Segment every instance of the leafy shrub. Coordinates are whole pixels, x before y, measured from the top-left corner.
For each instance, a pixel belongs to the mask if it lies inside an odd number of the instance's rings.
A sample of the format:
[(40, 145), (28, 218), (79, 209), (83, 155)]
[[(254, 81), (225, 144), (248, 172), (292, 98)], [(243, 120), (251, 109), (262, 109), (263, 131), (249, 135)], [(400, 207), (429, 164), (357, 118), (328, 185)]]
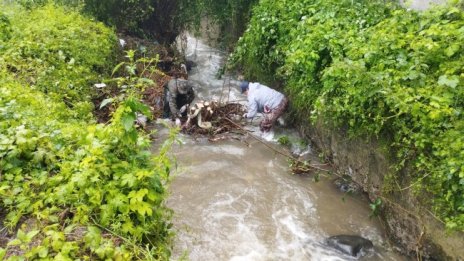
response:
[(155, 4), (149, 0), (69, 0), (13, 0), (14, 2), (19, 4), (28, 10), (36, 9), (44, 6), (48, 4), (56, 4), (65, 7), (71, 7), (72, 9), (79, 10), (110, 26), (114, 26), (123, 31), (134, 33), (140, 33), (140, 25), (153, 15)]
[(207, 0), (198, 0), (194, 1), (186, 0), (178, 0), (178, 19), (182, 25), (199, 30), (202, 25), (204, 26), (206, 19), (217, 27), (214, 26), (213, 33), (218, 33), (219, 40), (223, 47), (229, 47), (234, 44), (246, 28), (251, 15), (251, 8), (259, 2), (256, 0), (227, 0), (223, 1)]
[[(8, 41), (11, 36), (11, 25), (9, 20), (7, 16), (1, 13), (0, 14), (0, 42), (3, 41)], [(0, 48), (2, 48), (1, 46)]]
[[(150, 152), (151, 144), (146, 134), (141, 133), (133, 126), (137, 113), (149, 114), (149, 109), (138, 101), (137, 97), (129, 96), (120, 103), (109, 125), (96, 124), (88, 114), (92, 108), (71, 106), (69, 102), (77, 101), (81, 104), (91, 104), (87, 98), (93, 93), (88, 85), (96, 76), (95, 69), (105, 73), (105, 68), (113, 46), (114, 35), (108, 28), (90, 21), (77, 14), (58, 7), (49, 5), (32, 11), (26, 11), (10, 5), (4, 13), (11, 17), (12, 37), (7, 43), (7, 50), (3, 51), (0, 69), (0, 208), (6, 216), (2, 222), (11, 232), (17, 230), (16, 237), (5, 246), (0, 246), (0, 259), (12, 260), (37, 259), (75, 260), (128, 260), (133, 259), (168, 260), (170, 255), (171, 226), (170, 221), (171, 211), (165, 207), (164, 202), (171, 162), (167, 156), (173, 137), (161, 148), (157, 156)], [(58, 81), (81, 87), (78, 93), (66, 88), (50, 89), (49, 84)], [(71, 58), (75, 60), (73, 65), (69, 65)], [(33, 82), (29, 77), (38, 77)]]
[(464, 49), (462, 45), (464, 38), (464, 15), (463, 10), (453, 6), (439, 7), (420, 13), (386, 5), (381, 1), (334, 1), (301, 0), (297, 1), (262, 1), (255, 9), (250, 25), (230, 60), (232, 66), (245, 65), (244, 70), (249, 77), (265, 81), (276, 80), (285, 81), (285, 90), (290, 96), (300, 118), (314, 120), (321, 116), (335, 126), (347, 126), (351, 135), (367, 134), (386, 138), (396, 156), (398, 174), (407, 163), (414, 167), (410, 173), (416, 192), (426, 201), (431, 201), (433, 211), (444, 220), (449, 228), (464, 230), (464, 143), (462, 137), (464, 122), (463, 110), (464, 104)]
[(88, 101), (92, 91), (92, 84), (99, 81), (102, 74), (112, 68), (114, 63), (112, 56), (116, 40), (114, 33), (108, 28), (84, 18), (76, 12), (51, 5), (29, 11), (17, 7), (8, 15), (12, 25), (12, 31), (11, 38), (4, 43), (4, 47), (0, 51), (0, 66), (7, 69), (21, 79), (29, 84), (50, 95), (56, 95), (63, 98), (72, 106), (74, 102)]
[(128, 30), (132, 32), (137, 32), (139, 29), (141, 24), (149, 18), (154, 13), (154, 6), (153, 1), (147, 0), (84, 0), (83, 11), (91, 14), (100, 21), (105, 22), (106, 24), (115, 26), (119, 28)]
[(31, 9), (44, 6), (46, 4), (50, 1), (46, 0), (14, 0), (14, 2), (19, 4), (25, 8), (27, 9)]
[(231, 68), (240, 64), (244, 65), (244, 70), (246, 78), (254, 78), (263, 81), (271, 81), (275, 79), (275, 73), (278, 68), (283, 65), (284, 52), (283, 48), (291, 38), (287, 37), (291, 29), (296, 26), (299, 20), (304, 15), (300, 12), (305, 5), (303, 1), (261, 1), (253, 10), (253, 14), (248, 28), (245, 33), (239, 40), (236, 48), (229, 61)]
[[(41, 239), (38, 246), (30, 246), (24, 254), (31, 258), (37, 257), (42, 249), (47, 249), (47, 256), (63, 255), (72, 258), (95, 254), (102, 258), (115, 258), (121, 255), (128, 257), (133, 255), (127, 250), (135, 247), (127, 242), (116, 247), (115, 236), (131, 239), (132, 244), (149, 242), (159, 249), (152, 249), (161, 258), (168, 258), (169, 218), (170, 213), (163, 205), (165, 194), (164, 185), (169, 175), (169, 161), (165, 154), (167, 147), (163, 149), (161, 155), (155, 157), (149, 152), (150, 142), (146, 137), (139, 136), (133, 126), (136, 111), (143, 111), (143, 106), (129, 99), (116, 111), (112, 122), (109, 126), (89, 124), (74, 118), (65, 104), (54, 101), (39, 92), (29, 90), (14, 82), (3, 81), (1, 87), (0, 107), (1, 137), (0, 152), (2, 175), (0, 182), (1, 207), (8, 211), (4, 224), (10, 229), (14, 229), (23, 216), (31, 216), (46, 226), (36, 228)], [(106, 239), (98, 231), (98, 240), (87, 241), (85, 237), (70, 240), (60, 239), (62, 245), (54, 246), (56, 233), (65, 236), (78, 226), (87, 227), (85, 235), (106, 228), (115, 234)], [(84, 245), (84, 249), (76, 248), (65, 250), (66, 244), (75, 246)], [(70, 213), (69, 219), (62, 220), (62, 214), (66, 211)], [(16, 243), (10, 243), (8, 247), (14, 247)]]
[[(337, 38), (341, 32), (345, 30), (345, 24), (354, 24), (351, 34), (376, 23), (388, 14), (389, 10), (382, 1), (294, 1), (286, 0), (277, 2), (273, 1), (262, 1), (254, 10), (250, 25), (243, 37), (239, 41), (238, 45), (230, 60), (230, 66), (236, 66), (240, 63), (246, 65), (244, 70), (248, 77), (252, 77), (266, 81), (278, 79), (277, 70), (282, 67), (288, 54), (311, 56), (315, 59), (320, 58), (316, 63), (329, 63), (330, 51), (339, 52), (342, 39)], [(309, 45), (306, 50), (314, 50), (313, 53), (305, 52), (301, 47)], [(312, 69), (323, 68), (324, 64), (321, 64)], [(301, 68), (305, 76), (307, 68)], [(300, 66), (306, 66), (302, 59)], [(325, 45), (331, 44), (332, 50)]]

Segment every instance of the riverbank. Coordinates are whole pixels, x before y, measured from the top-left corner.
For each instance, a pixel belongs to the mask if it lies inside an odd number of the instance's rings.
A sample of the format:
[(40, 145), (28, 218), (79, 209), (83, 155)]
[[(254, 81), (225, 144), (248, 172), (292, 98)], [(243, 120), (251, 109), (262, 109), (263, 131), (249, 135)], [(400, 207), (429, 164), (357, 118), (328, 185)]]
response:
[(381, 218), (384, 228), (392, 243), (399, 252), (407, 256), (416, 257), (426, 260), (461, 260), (464, 255), (464, 234), (460, 232), (446, 232), (443, 222), (436, 218), (418, 198), (416, 193), (410, 185), (411, 181), (406, 175), (401, 178), (392, 178), (394, 165), (391, 155), (385, 145), (385, 141), (373, 138), (363, 137), (347, 139), (347, 132), (340, 129), (334, 129), (320, 122), (316, 124), (307, 122), (298, 127), (302, 136), (306, 137), (333, 166), (337, 175), (346, 176), (366, 193), (372, 203), (381, 200), (377, 215)]
[[(462, 245), (464, 187), (462, 180), (464, 163), (462, 153), (464, 144), (462, 137), (464, 122), (462, 107), (464, 76), (462, 71), (464, 49), (460, 44), (463, 40), (464, 15), (458, 4), (432, 8), (424, 12), (407, 10), (393, 3), (387, 4), (383, 1), (315, 1), (282, 1), (277, 4), (272, 1), (262, 1), (255, 9), (249, 26), (231, 58), (231, 64), (245, 72), (247, 79), (268, 83), (281, 82), (291, 101), (295, 120), (306, 129), (315, 129), (309, 136), (321, 146), (329, 157), (337, 160), (341, 174), (353, 174), (360, 170), (355, 179), (368, 193), (376, 209), (382, 209), (393, 238), (403, 240), (399, 246), (405, 253), (440, 258), (445, 256), (427, 246), (426, 241), (433, 241), (448, 251), (445, 255), (452, 259), (463, 254), (452, 250)], [(432, 212), (432, 219), (440, 220), (438, 224), (422, 225), (413, 217), (421, 215)], [(396, 205), (402, 208), (391, 208), (390, 200)], [(447, 231), (454, 231), (456, 237), (449, 235)], [(363, 143), (363, 139), (374, 143)]]
[[(27, 8), (8, 1), (0, 3), (0, 131), (0, 259), (10, 260), (37, 259), (75, 260), (79, 259), (144, 260), (150, 259), (168, 260), (171, 252), (171, 212), (164, 204), (172, 160), (166, 155), (174, 138), (167, 140), (157, 154), (150, 154), (150, 137), (133, 123), (139, 114), (151, 117), (150, 108), (141, 102), (141, 92), (148, 81), (140, 81), (142, 76), (134, 75), (137, 69), (131, 51), (126, 52), (127, 58), (120, 66), (124, 65), (124, 73), (116, 74), (117, 53), (120, 49), (118, 40), (113, 30), (66, 7), (52, 4)], [(94, 112), (105, 106), (112, 109), (100, 118)], [(113, 100), (98, 101), (100, 95)], [(145, 57), (144, 63), (154, 59)]]

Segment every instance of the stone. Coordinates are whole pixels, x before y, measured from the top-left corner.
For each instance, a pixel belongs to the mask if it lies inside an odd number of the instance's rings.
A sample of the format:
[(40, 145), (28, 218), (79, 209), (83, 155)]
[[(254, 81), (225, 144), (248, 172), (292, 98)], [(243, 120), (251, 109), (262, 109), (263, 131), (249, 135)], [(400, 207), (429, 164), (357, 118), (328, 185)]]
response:
[(360, 194), (361, 192), (361, 187), (350, 179), (350, 178), (341, 177), (336, 179), (335, 179), (333, 183), (341, 192), (345, 193), (356, 194)]
[(193, 69), (191, 68), (197, 67), (197, 65), (194, 61), (188, 60), (187, 60), (185, 64), (186, 64), (187, 71), (191, 71)]
[[(302, 135), (312, 142), (315, 148), (321, 152), (338, 173), (349, 173), (349, 169), (353, 170), (351, 179), (362, 186), (362, 192), (365, 192), (371, 201), (375, 201), (386, 186), (391, 186), (386, 179), (391, 173), (391, 167), (395, 165), (391, 160), (390, 154), (383, 148), (385, 137), (380, 140), (364, 136), (351, 139), (346, 138), (348, 134), (346, 129), (333, 129), (328, 126), (323, 118), (319, 119), (315, 124), (311, 125), (305, 122), (304, 118), (295, 119), (295, 124), (299, 124), (299, 130)], [(426, 209), (428, 205), (423, 205), (413, 191), (395, 192), (390, 198), (391, 203), (384, 205), (379, 217), (385, 222), (386, 233), (396, 249), (404, 255), (415, 257), (420, 256), (432, 260), (464, 260), (464, 250), (463, 243), (464, 233), (460, 232), (454, 233), (447, 232), (443, 225), (429, 214), (420, 213), (419, 210)], [(410, 185), (410, 180), (398, 177), (399, 184), (403, 187)], [(418, 238), (422, 238), (421, 244), (418, 245)], [(404, 209), (412, 210), (406, 214)]]
[(373, 249), (373, 244), (371, 241), (360, 236), (350, 235), (335, 235), (337, 236), (332, 236), (327, 239), (327, 244), (332, 247), (344, 253), (355, 257), (359, 257), (365, 255), (369, 250)]
[(148, 119), (145, 115), (138, 113), (136, 113), (136, 118), (135, 123), (140, 126), (144, 128), (146, 127)]

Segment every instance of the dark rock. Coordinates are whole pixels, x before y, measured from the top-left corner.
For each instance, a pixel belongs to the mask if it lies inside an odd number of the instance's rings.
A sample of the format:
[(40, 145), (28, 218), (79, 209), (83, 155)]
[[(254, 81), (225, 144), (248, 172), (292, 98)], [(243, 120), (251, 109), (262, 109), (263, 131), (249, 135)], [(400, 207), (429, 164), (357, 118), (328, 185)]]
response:
[[(402, 191), (396, 191), (391, 184), (392, 167), (396, 164), (391, 157), (390, 150), (384, 147), (385, 142), (389, 140), (390, 136), (383, 137), (379, 139), (363, 136), (356, 138), (347, 138), (348, 134), (345, 128), (339, 129), (331, 128), (325, 123), (327, 119), (321, 118), (311, 126), (306, 120), (305, 115), (299, 118), (295, 117), (294, 122), (299, 128), (301, 135), (312, 141), (313, 146), (331, 163), (337, 173), (347, 173), (349, 177), (362, 187), (361, 191), (366, 193), (369, 198), (373, 202), (388, 190), (389, 200), (384, 202), (379, 216), (385, 224), (386, 233), (396, 249), (404, 255), (415, 257), (420, 256), (425, 260), (454, 260), (464, 261), (464, 250), (463, 243), (464, 233), (460, 232), (450, 233), (445, 228), (443, 224), (426, 211), (430, 206), (424, 204), (423, 196), (429, 196), (425, 194), (419, 197), (414, 189)], [(395, 179), (400, 187), (408, 187), (412, 181), (405, 175), (395, 175)], [(401, 174), (411, 171), (411, 164), (402, 170)]]
[(327, 239), (327, 244), (332, 247), (344, 253), (352, 256), (357, 257), (364, 255), (368, 250), (373, 249), (373, 243), (369, 240), (359, 236), (349, 235), (338, 235), (336, 236), (332, 236)]
[(161, 69), (161, 70), (165, 72), (169, 72), (173, 66), (173, 61), (172, 57), (166, 57), (165, 59), (161, 60), (157, 63), (157, 67)]
[(343, 176), (345, 177), (341, 177), (334, 180), (334, 184), (341, 192), (355, 194), (359, 194), (361, 191), (361, 187), (350, 179), (351, 178), (347, 177)]
[(197, 66), (198, 65), (194, 62), (189, 60), (187, 60), (185, 64), (186, 64), (187, 71), (190, 71), (192, 68)]

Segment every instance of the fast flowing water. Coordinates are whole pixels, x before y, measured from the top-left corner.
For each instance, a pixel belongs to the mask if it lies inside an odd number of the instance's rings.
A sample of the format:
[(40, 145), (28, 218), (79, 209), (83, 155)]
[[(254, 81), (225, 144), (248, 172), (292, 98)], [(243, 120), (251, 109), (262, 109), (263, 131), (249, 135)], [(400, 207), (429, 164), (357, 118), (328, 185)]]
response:
[[(174, 224), (177, 231), (173, 260), (186, 257), (193, 260), (353, 260), (353, 258), (328, 247), (324, 242), (327, 237), (340, 234), (359, 235), (372, 240), (376, 251), (360, 259), (365, 260), (405, 260), (388, 249), (380, 223), (374, 218), (369, 218), (370, 212), (367, 201), (361, 197), (356, 197), (345, 195), (336, 189), (329, 178), (321, 178), (320, 182), (315, 182), (312, 175), (299, 176), (290, 174), (287, 158), (270, 149), (261, 142), (249, 137), (244, 137), (240, 140), (231, 139), (218, 142), (210, 142), (205, 139), (195, 139), (181, 134), (182, 145), (174, 147), (173, 152), (178, 161), (178, 170), (170, 186), (171, 194), (167, 204), (175, 211)], [(227, 98), (231, 101), (245, 102), (245, 98), (239, 92), (235, 82), (231, 81), (231, 90), (227, 81), (216, 79), (216, 74), (223, 64), (224, 54), (193, 38), (188, 36), (187, 57), (197, 63), (189, 75), (189, 80), (193, 82), (199, 100), (215, 100)], [(249, 129), (268, 144), (282, 151), (286, 150), (275, 141), (284, 134), (294, 141), (299, 139), (293, 130), (277, 126), (272, 133), (264, 136), (260, 134), (256, 126), (259, 119), (249, 123)], [(295, 153), (312, 153), (309, 146), (300, 145), (293, 148)]]

